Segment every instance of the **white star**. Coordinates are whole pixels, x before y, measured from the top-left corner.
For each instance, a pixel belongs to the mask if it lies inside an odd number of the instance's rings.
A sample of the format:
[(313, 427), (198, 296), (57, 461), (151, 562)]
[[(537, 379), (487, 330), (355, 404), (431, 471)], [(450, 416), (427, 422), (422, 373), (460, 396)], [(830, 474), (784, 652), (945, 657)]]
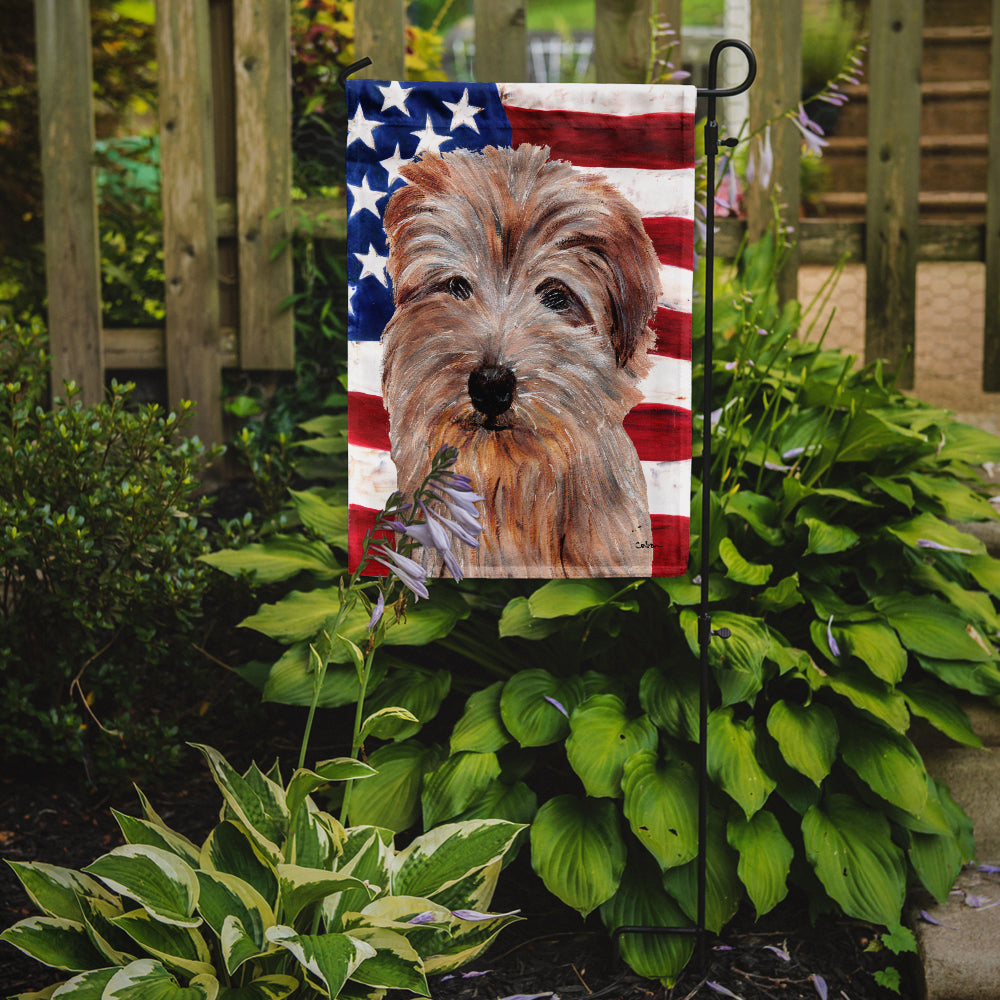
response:
[(375, 142), (373, 136), (374, 129), (380, 126), (381, 122), (365, 120), (362, 109), (359, 105), (353, 118), (349, 122), (347, 145), (358, 139), (371, 148), (375, 150)]
[(399, 168), (411, 160), (401, 157), (399, 144), (397, 142), (394, 154), (389, 158), (380, 161), (380, 165), (388, 172), (388, 180), (387, 187), (391, 187), (394, 182), (400, 178)]
[(369, 249), (367, 253), (363, 254), (355, 252), (354, 256), (362, 263), (362, 271), (358, 280), (359, 282), (369, 275), (375, 277), (384, 287), (388, 287), (387, 278), (385, 271), (387, 256), (383, 256), (374, 250), (373, 244), (369, 244)]
[(450, 136), (444, 135), (438, 135), (434, 133), (433, 128), (429, 114), (426, 116), (425, 127), (423, 130), (410, 133), (418, 138), (418, 145), (415, 151), (415, 156), (420, 154), (421, 152), (430, 151), (437, 153), (442, 145), (446, 142), (453, 141)]
[(408, 114), (405, 102), (407, 93), (401, 86), (399, 81), (392, 81), (386, 86), (379, 86), (378, 90), (382, 93), (384, 100), (381, 110), (383, 112), (392, 107), (397, 108), (405, 114)]
[(452, 112), (451, 131), (464, 124), (478, 133), (478, 127), (474, 119), (475, 114), (483, 110), (483, 108), (469, 105), (469, 90), (466, 88), (461, 99), (458, 103), (442, 102)]
[(377, 206), (378, 201), (385, 197), (388, 192), (373, 191), (369, 188), (367, 176), (363, 176), (361, 186), (347, 184), (348, 188), (354, 198), (350, 212), (351, 216), (366, 209), (377, 217), (381, 216)]

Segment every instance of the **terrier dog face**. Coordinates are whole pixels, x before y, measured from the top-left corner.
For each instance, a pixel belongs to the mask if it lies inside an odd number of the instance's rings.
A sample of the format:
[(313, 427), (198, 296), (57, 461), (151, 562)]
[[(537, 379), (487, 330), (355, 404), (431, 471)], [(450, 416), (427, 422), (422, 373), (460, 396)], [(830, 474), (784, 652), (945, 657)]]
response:
[(524, 145), (518, 148), (427, 155), (400, 170), (408, 184), (393, 195), (384, 214), (396, 311), (383, 333), (383, 398), (389, 414), (391, 451), (401, 492), (411, 497), (429, 470), (430, 458), (445, 443), (459, 448), (459, 471), (469, 475), (480, 495), (484, 529), (478, 551), (455, 546), (467, 574), (483, 576), (554, 576), (649, 575), (651, 533), (643, 469), (621, 421), (641, 397), (636, 383), (647, 372), (658, 286), (658, 261), (635, 208), (599, 176), (577, 173), (565, 162), (548, 160), (548, 148)]

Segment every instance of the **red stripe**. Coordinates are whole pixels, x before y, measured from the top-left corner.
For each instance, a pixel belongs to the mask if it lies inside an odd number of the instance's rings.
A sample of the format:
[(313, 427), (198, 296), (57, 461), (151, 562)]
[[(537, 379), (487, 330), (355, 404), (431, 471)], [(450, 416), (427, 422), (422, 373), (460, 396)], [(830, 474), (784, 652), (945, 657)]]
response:
[(666, 217), (643, 217), (643, 225), (652, 242), (660, 263), (690, 270), (693, 270), (694, 225), (693, 220), (670, 216)]
[(682, 575), (687, 571), (689, 539), (689, 518), (680, 516), (652, 514), (651, 518), (653, 553), (652, 576), (677, 576)]
[(512, 145), (515, 149), (523, 142), (550, 147), (552, 159), (564, 159), (582, 167), (624, 167), (655, 170), (690, 168), (694, 166), (694, 115), (684, 113), (667, 113), (621, 116), (561, 110), (536, 110), (504, 105), (512, 131)]
[(690, 313), (659, 307), (651, 324), (656, 335), (656, 341), (651, 353), (662, 356), (691, 361), (692, 353), (692, 318)]
[(389, 418), (381, 397), (358, 392), (348, 392), (348, 441), (353, 444), (386, 451), (390, 450)]
[(634, 444), (640, 461), (677, 461), (691, 458), (691, 415), (689, 410), (657, 404), (638, 404), (626, 416), (622, 424)]
[[(373, 529), (379, 512), (373, 509), (351, 503), (349, 507), (348, 532), (348, 571), (353, 572), (360, 562), (364, 547), (364, 539), (367, 532)], [(388, 574), (388, 570), (377, 563), (370, 563), (366, 574), (375, 576)]]

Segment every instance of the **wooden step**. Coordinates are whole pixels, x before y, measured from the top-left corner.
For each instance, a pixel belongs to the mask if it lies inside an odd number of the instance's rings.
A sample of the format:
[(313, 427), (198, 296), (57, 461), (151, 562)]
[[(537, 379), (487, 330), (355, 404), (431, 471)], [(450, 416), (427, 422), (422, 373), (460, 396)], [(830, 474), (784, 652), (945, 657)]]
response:
[(987, 25), (991, 23), (991, 0), (924, 0), (924, 27), (948, 26), (959, 22), (965, 25)]
[(990, 51), (992, 32), (990, 25), (964, 26), (942, 26), (925, 28), (923, 35), (923, 51), (921, 67), (922, 80), (926, 83), (965, 80), (988, 80), (990, 75)]
[[(944, 220), (981, 223), (985, 218), (986, 194), (978, 192), (919, 192), (919, 213), (922, 220)], [(831, 192), (820, 195), (815, 199), (825, 217), (847, 219), (864, 220), (866, 216), (867, 197), (863, 191), (850, 192)]]
[[(920, 140), (920, 188), (927, 191), (986, 191), (988, 176), (988, 144), (986, 135), (922, 136)], [(865, 189), (867, 172), (868, 139), (860, 136), (832, 136), (823, 153), (829, 167), (829, 179), (833, 191), (856, 191)]]

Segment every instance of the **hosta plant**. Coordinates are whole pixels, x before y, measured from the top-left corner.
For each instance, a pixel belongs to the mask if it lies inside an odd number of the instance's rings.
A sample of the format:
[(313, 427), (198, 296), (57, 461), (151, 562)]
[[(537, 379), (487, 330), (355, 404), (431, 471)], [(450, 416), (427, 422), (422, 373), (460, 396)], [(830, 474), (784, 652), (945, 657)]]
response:
[(79, 872), (42, 863), (10, 863), (40, 913), (6, 929), (0, 938), (64, 974), (64, 982), (34, 996), (86, 1000), (280, 1000), (285, 997), (380, 998), (393, 988), (428, 997), (427, 975), (454, 969), (478, 955), (517, 914), (488, 912), (500, 867), (522, 827), (500, 820), (446, 824), (397, 850), (391, 831), (373, 826), (346, 827), (316, 805), (311, 795), (330, 782), (370, 779), (374, 769), (352, 758), (339, 758), (297, 770), (286, 784), (275, 767), (266, 773), (254, 765), (241, 775), (216, 750), (201, 746), (224, 802), (220, 820), (200, 846), (167, 826), (141, 794), (142, 819), (115, 813), (126, 841)]

